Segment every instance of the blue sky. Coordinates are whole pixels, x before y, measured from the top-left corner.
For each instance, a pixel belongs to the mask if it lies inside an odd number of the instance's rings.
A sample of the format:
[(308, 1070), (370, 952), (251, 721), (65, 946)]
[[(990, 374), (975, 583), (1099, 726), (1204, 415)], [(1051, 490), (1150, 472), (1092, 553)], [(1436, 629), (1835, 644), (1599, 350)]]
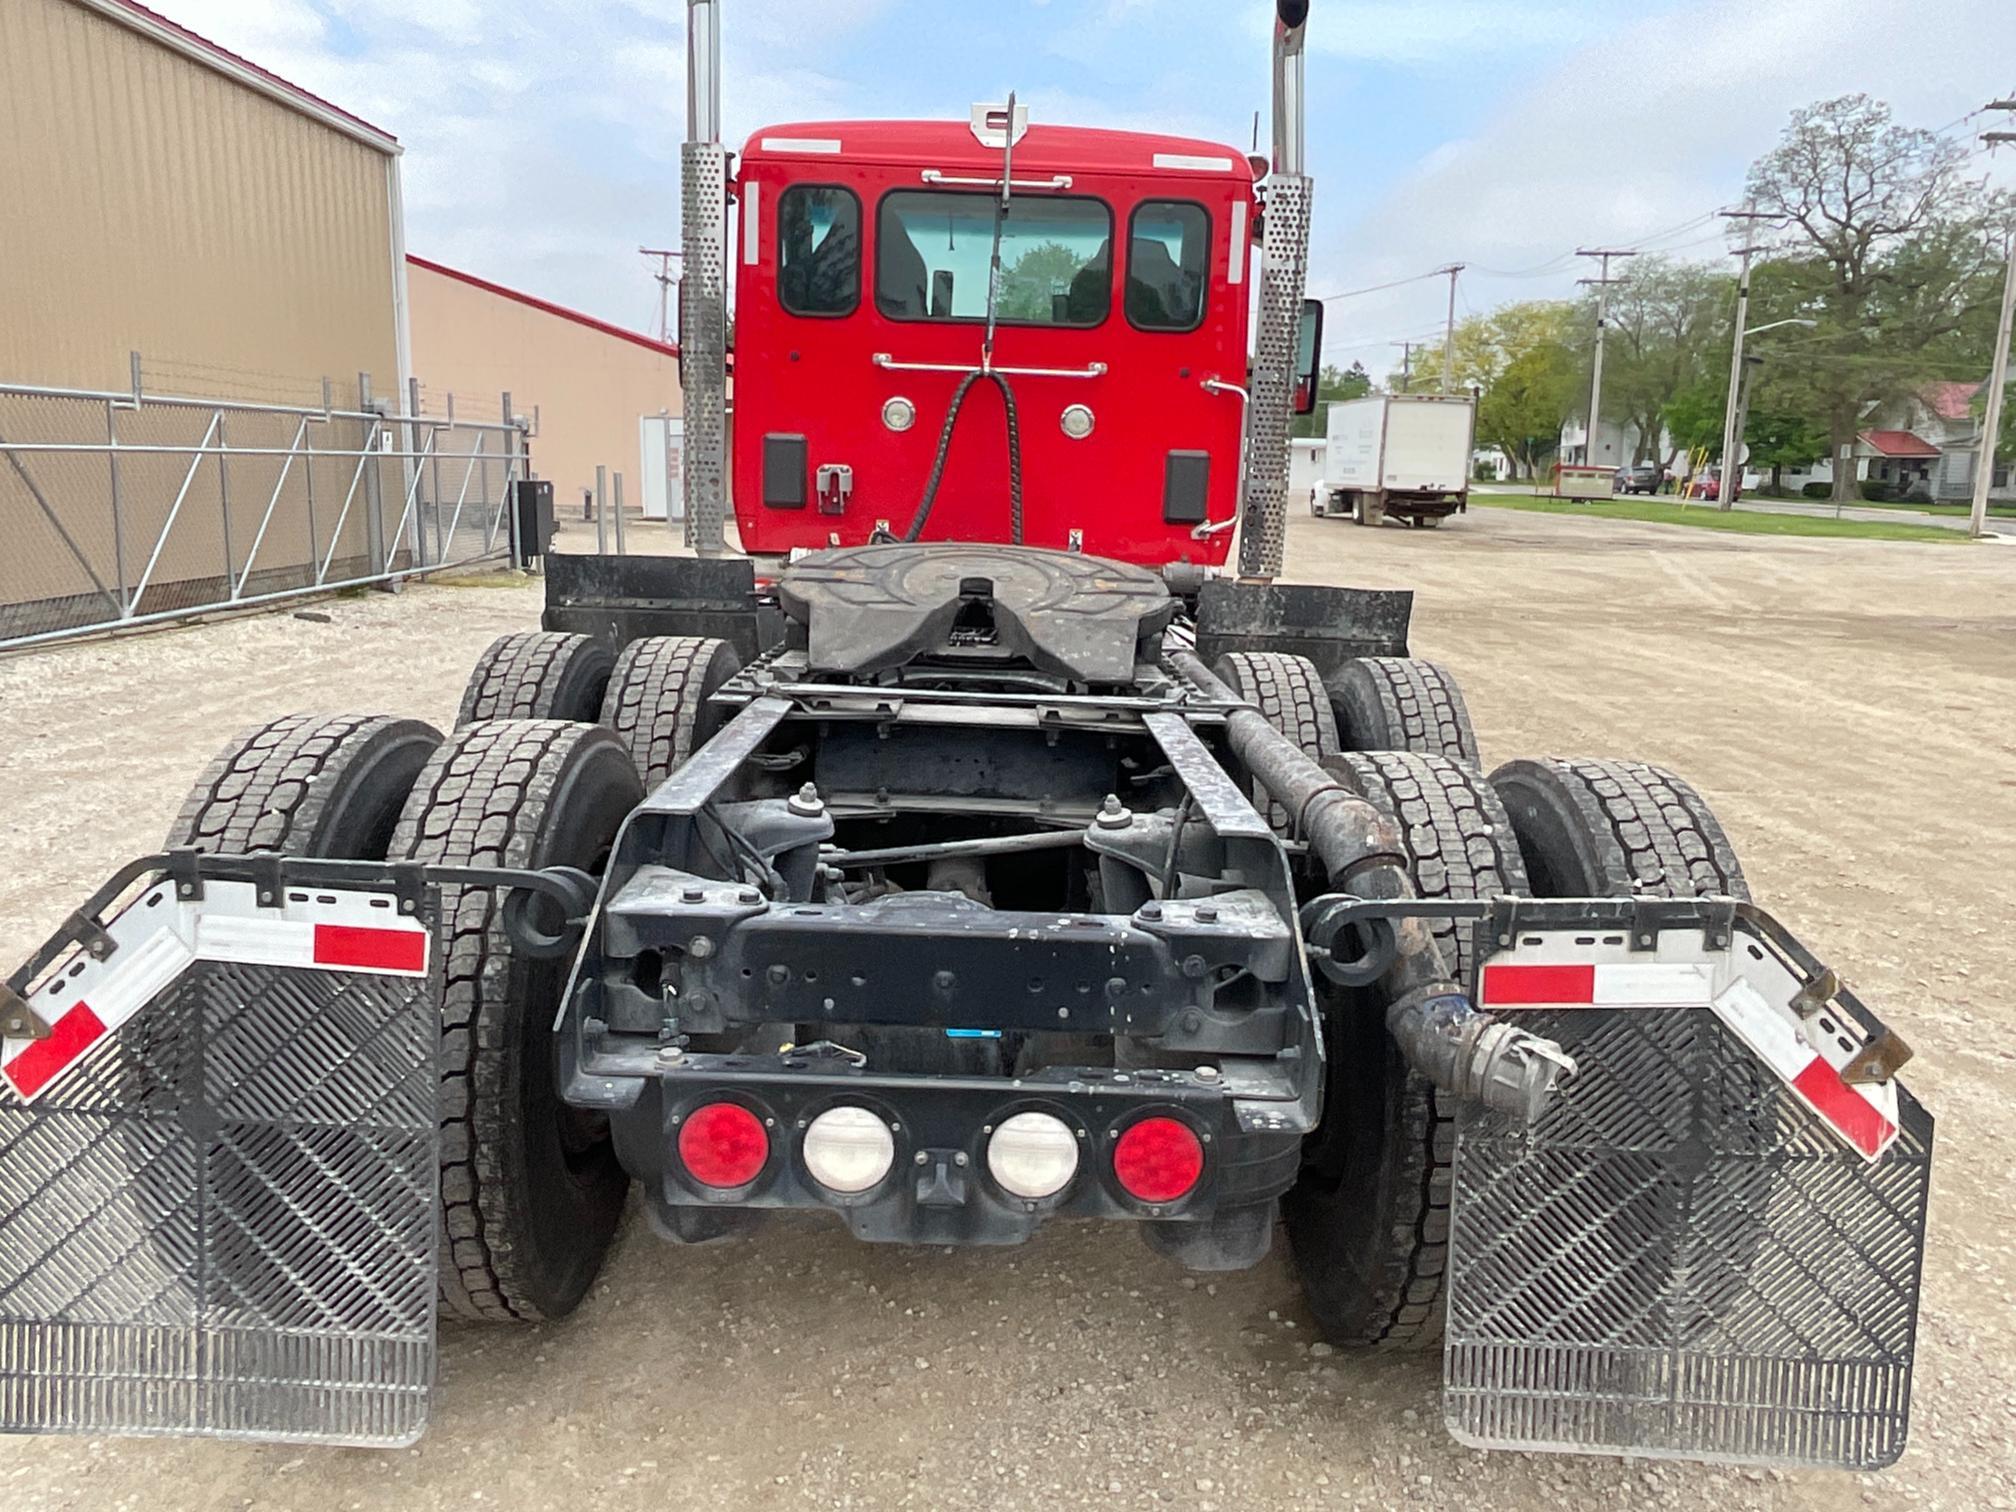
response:
[[(1739, 198), (1743, 171), (1800, 103), (1859, 89), (1888, 99), (1910, 123), (1945, 128), (1993, 96), (2016, 93), (2016, 2), (1947, 0), (1931, 23), (1920, 0), (1313, 0), (1309, 65), (1311, 167), (1318, 180), (1312, 291), (1327, 293), (1389, 282), (1456, 259), (1475, 265), (1461, 284), (1463, 310), (1574, 291), (1574, 245), (1644, 245), (1715, 258), (1722, 244), (1708, 213)], [(154, 0), (170, 16), (392, 131), (404, 141), (408, 231), (412, 250), (639, 329), (653, 319), (656, 294), (638, 244), (677, 245), (677, 142), (683, 126), (683, 0)], [(1246, 145), (1268, 88), (1266, 0), (725, 0), (726, 110), (731, 144), (765, 122), (838, 116), (964, 116), (969, 103), (1018, 91), (1039, 120), (1173, 131)], [(1424, 281), (1331, 305), (1329, 353), (1385, 371), (1392, 339), (1427, 335), (1442, 319), (1447, 283)], [(2004, 152), (1991, 171), (2016, 186), (2016, 153)]]

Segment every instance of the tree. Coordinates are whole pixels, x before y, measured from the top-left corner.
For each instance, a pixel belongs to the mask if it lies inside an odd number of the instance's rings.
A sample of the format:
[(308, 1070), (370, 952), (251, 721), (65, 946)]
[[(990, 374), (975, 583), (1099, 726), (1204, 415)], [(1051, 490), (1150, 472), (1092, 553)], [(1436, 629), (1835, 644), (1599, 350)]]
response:
[(1513, 357), (1484, 390), (1478, 406), (1477, 435), (1481, 443), (1498, 446), (1513, 460), (1517, 476), (1533, 477), (1544, 458), (1558, 449), (1561, 429), (1577, 400), (1579, 369), (1567, 344), (1558, 340), (1544, 340)]
[[(1633, 461), (1659, 460), (1671, 464), (1674, 455), (1659, 455), (1667, 407), (1686, 390), (1708, 381), (1718, 366), (1725, 369), (1734, 298), (1733, 279), (1711, 268), (1650, 255), (1631, 264), (1622, 282), (1609, 292), (1604, 401), (1605, 414), (1628, 422), (1638, 434)], [(1580, 329), (1593, 339), (1594, 311), (1586, 301)], [(1675, 446), (1688, 444), (1675, 435)]]
[[(1757, 211), (1782, 218), (1790, 246), (1774, 272), (1797, 302), (1798, 313), (1817, 321), (1812, 340), (1797, 357), (1801, 393), (1793, 408), (1822, 417), (1833, 449), (1851, 445), (1871, 403), (1902, 396), (1928, 378), (1928, 357), (1960, 336), (1977, 317), (1983, 272), (1994, 248), (1990, 221), (2003, 209), (1962, 176), (1965, 149), (1931, 132), (1896, 125), (1887, 106), (1860, 94), (1824, 101), (1795, 112), (1778, 146), (1752, 165), (1747, 189)], [(1840, 468), (1833, 483), (1836, 500), (1851, 498), (1855, 487), (1851, 469)]]
[(1052, 318), (1054, 298), (1068, 294), (1074, 278), (1087, 264), (1081, 252), (1056, 242), (1043, 242), (1029, 248), (1004, 270), (997, 312), (1002, 319), (1049, 323)]
[(1690, 453), (1700, 451), (1719, 455), (1726, 410), (1727, 382), (1725, 377), (1703, 377), (1679, 390), (1661, 407), (1660, 420), (1677, 448)]
[(1771, 471), (1770, 491), (1776, 493), (1782, 489), (1782, 469), (1787, 466), (1805, 466), (1827, 454), (1828, 436), (1825, 427), (1795, 410), (1772, 408), (1753, 399), (1745, 424), (1746, 464), (1748, 468), (1770, 467)]
[(1330, 403), (1358, 398), (1369, 392), (1373, 382), (1361, 362), (1354, 362), (1348, 371), (1326, 364), (1319, 375), (1316, 407), (1311, 414), (1294, 417), (1291, 426), (1291, 435), (1305, 438), (1326, 435), (1327, 411)]

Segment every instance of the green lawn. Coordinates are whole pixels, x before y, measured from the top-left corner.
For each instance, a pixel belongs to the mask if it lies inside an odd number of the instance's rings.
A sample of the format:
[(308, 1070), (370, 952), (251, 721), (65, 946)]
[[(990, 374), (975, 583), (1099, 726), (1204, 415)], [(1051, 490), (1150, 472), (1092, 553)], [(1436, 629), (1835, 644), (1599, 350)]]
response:
[[(1854, 500), (1847, 507), (1916, 512), (1964, 517), (1971, 512), (1971, 504), (1950, 502), (1924, 503), (1888, 501)], [(1992, 518), (2016, 518), (2016, 505), (1991, 501), (1987, 513)], [(1830, 500), (1807, 500), (1802, 498), (1796, 501), (1831, 508)]]
[(1834, 519), (1830, 517), (1740, 510), (1725, 512), (1710, 504), (1696, 504), (1683, 508), (1680, 504), (1638, 497), (1595, 503), (1581, 503), (1531, 495), (1472, 492), (1470, 502), (1487, 507), (1602, 518), (1767, 535), (1965, 543), (1969, 538), (1962, 532), (1933, 526)]

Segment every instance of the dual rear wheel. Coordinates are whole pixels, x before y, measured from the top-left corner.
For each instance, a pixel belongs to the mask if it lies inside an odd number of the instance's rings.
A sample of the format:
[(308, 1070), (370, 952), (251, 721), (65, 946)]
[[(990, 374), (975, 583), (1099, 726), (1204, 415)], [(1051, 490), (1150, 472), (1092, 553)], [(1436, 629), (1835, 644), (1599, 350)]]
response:
[[(1307, 688), (1317, 672), (1302, 658), (1252, 653), (1222, 659), (1216, 671), (1339, 781), (1396, 823), (1418, 895), (1429, 898), (1749, 895), (1725, 832), (1697, 791), (1669, 771), (1638, 762), (1555, 758), (1509, 761), (1485, 777), (1463, 697), (1446, 668), (1412, 658), (1364, 658), (1345, 663), (1328, 682), (1332, 720), (1284, 717), (1299, 706), (1274, 690)], [(1406, 1064), (1383, 1027), (1387, 1001), (1380, 986), (1346, 990), (1318, 980), (1328, 1060), (1324, 1124), (1305, 1149), (1303, 1174), (1283, 1202), (1285, 1232), (1312, 1311), (1329, 1341), (1344, 1346), (1429, 1349), (1441, 1340), (1455, 1141), (1454, 1108)], [(1471, 923), (1446, 921), (1432, 927), (1447, 970), (1467, 988), (1481, 953)]]
[[(564, 866), (600, 873), (621, 824), (645, 794), (712, 734), (720, 722), (705, 702), (738, 665), (723, 642), (670, 636), (632, 643), (618, 659), (591, 638), (540, 631), (503, 637), (486, 650), (471, 677), (455, 731), (446, 737), (425, 722), (381, 716), (287, 716), (241, 734), (205, 769), (171, 828), (167, 844), (231, 854), (265, 851), (294, 856), (522, 868)], [(573, 1310), (597, 1274), (617, 1230), (629, 1186), (603, 1122), (570, 1109), (559, 1099), (553, 1029), (569, 963), (521, 953), (503, 925), (503, 898), (495, 889), (443, 887), (439, 928), (443, 1013), (441, 1033), (440, 1301), (449, 1316), (509, 1323), (557, 1318)]]

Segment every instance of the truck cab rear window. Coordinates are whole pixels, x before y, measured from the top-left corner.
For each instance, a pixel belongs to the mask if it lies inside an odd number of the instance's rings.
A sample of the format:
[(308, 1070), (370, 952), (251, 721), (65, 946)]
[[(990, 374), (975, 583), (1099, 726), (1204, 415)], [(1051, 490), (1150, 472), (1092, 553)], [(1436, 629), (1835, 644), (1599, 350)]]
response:
[[(997, 199), (987, 192), (897, 191), (883, 197), (878, 213), (876, 299), (882, 315), (901, 320), (976, 322), (985, 320)], [(1000, 323), (1068, 327), (1095, 327), (1108, 316), (1112, 281), (1111, 212), (1097, 199), (1046, 195), (1012, 198), (1001, 224), (1002, 287), (996, 313)]]
[(858, 304), (860, 279), (860, 206), (857, 197), (844, 187), (798, 184), (783, 190), (778, 202), (778, 293), (780, 303), (788, 313), (809, 316), (842, 316), (852, 313)]
[(1189, 202), (1145, 201), (1136, 208), (1131, 219), (1125, 307), (1130, 324), (1145, 330), (1188, 331), (1198, 327), (1203, 316), (1209, 258), (1209, 218), (1203, 207)]

